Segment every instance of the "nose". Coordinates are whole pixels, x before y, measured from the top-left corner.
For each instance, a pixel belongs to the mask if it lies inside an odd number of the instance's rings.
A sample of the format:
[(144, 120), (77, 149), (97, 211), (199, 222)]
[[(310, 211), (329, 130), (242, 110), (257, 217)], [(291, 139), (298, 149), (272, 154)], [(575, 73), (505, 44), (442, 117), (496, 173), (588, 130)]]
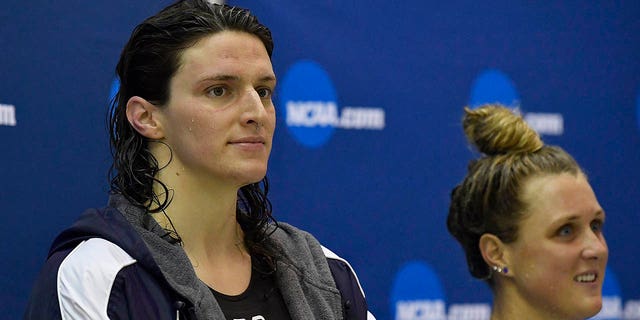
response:
[(256, 90), (252, 88), (246, 90), (242, 97), (241, 103), (242, 105), (242, 122), (247, 125), (255, 125), (259, 127), (264, 124), (266, 116), (266, 112), (265, 107), (263, 101)]
[(590, 230), (585, 237), (584, 243), (584, 247), (582, 252), (582, 256), (587, 259), (604, 260), (606, 261), (608, 257), (608, 248), (603, 233), (596, 233)]

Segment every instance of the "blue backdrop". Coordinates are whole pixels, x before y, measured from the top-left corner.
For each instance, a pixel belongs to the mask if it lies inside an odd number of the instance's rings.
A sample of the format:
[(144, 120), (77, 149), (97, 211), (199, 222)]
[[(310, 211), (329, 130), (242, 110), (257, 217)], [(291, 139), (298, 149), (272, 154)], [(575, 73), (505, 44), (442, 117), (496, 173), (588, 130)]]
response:
[[(584, 167), (608, 217), (605, 232), (611, 253), (605, 288), (605, 307), (598, 319), (640, 319), (640, 281), (637, 276), (640, 208), (640, 1), (545, 2), (498, 1), (486, 6), (475, 1), (361, 1), (228, 1), (251, 9), (273, 32), (276, 45), (272, 61), (280, 83), (275, 99), (279, 119), (269, 171), (275, 217), (311, 231), (323, 244), (350, 261), (357, 271), (372, 310), (379, 319), (487, 319), (491, 297), (485, 285), (469, 276), (462, 251), (445, 229), (450, 189), (464, 176), (467, 162), (475, 156), (465, 142), (460, 125), (463, 105), (497, 101), (518, 107), (528, 121), (542, 134), (544, 142), (563, 146)], [(0, 318), (20, 318), (32, 284), (54, 236), (86, 208), (105, 205), (108, 188), (106, 174), (110, 161), (105, 123), (108, 100), (119, 53), (133, 26), (170, 2), (157, 0), (69, 1), (60, 2), (8, 0), (0, 13), (0, 232)]]

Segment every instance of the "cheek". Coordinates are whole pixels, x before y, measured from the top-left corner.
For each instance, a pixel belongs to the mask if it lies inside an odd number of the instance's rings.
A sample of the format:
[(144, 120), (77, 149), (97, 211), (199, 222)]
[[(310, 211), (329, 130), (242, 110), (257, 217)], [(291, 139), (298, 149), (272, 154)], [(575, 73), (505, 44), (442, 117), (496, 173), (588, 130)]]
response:
[(184, 160), (190, 158), (192, 162), (198, 159), (210, 158), (212, 152), (216, 153), (219, 148), (220, 138), (224, 136), (218, 131), (220, 127), (214, 117), (208, 116), (201, 114), (192, 114), (194, 115), (182, 118), (182, 125), (175, 129), (180, 131), (172, 142), (178, 153), (176, 155)]
[(566, 275), (571, 275), (571, 271), (577, 260), (578, 254), (560, 246), (548, 246), (538, 244), (537, 246), (524, 247), (522, 251), (523, 252), (520, 263), (522, 268), (522, 277), (529, 280), (536, 279), (543, 279), (547, 285), (552, 285), (555, 283), (553, 279), (561, 279), (566, 277)]
[(194, 139), (199, 140), (196, 142), (202, 143), (213, 138), (221, 135), (217, 130), (221, 130), (220, 121), (217, 117), (209, 113), (200, 112), (202, 113), (196, 114), (188, 119), (185, 119), (185, 126), (184, 130)]

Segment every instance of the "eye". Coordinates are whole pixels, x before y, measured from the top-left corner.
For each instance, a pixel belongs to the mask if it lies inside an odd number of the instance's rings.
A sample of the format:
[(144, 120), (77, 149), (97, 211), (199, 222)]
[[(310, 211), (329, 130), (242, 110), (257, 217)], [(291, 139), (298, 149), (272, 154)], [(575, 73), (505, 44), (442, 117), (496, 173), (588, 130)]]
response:
[(600, 233), (602, 232), (603, 222), (599, 220), (594, 220), (591, 224), (591, 228), (594, 233)]
[(566, 237), (571, 235), (573, 232), (573, 227), (570, 225), (564, 225), (557, 231), (557, 235), (562, 237)]
[(219, 87), (213, 87), (208, 89), (207, 92), (207, 93), (211, 96), (219, 97), (224, 96), (227, 91), (227, 89), (223, 87), (217, 86)]
[(259, 88), (256, 90), (261, 99), (262, 98), (267, 98), (271, 97), (272, 94), (272, 90), (268, 88)]

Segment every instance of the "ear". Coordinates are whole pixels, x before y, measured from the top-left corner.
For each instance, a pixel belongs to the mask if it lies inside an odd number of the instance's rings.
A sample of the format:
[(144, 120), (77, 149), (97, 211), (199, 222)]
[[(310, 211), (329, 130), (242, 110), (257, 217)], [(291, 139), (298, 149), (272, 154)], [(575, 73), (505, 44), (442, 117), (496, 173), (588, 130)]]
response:
[(159, 122), (160, 115), (159, 108), (145, 99), (138, 96), (133, 96), (128, 101), (126, 107), (126, 113), (128, 121), (136, 131), (145, 137), (156, 140), (164, 137), (163, 129), (160, 120)]
[(479, 243), (479, 248), (483, 257), (484, 261), (488, 264), (490, 268), (494, 266), (502, 268), (509, 267), (509, 263), (508, 254), (506, 249), (506, 245), (496, 236), (490, 233), (486, 233), (481, 236)]

